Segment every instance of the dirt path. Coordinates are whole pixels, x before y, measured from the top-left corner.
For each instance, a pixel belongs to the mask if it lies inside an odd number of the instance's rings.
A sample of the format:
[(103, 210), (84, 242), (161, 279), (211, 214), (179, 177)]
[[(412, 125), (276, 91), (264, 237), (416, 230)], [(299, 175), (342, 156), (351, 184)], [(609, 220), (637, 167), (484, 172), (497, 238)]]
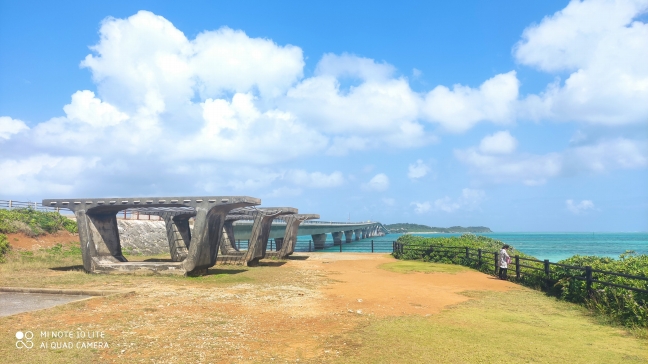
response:
[(445, 307), (465, 301), (470, 298), (458, 293), (469, 290), (493, 290), (500, 291), (515, 287), (512, 283), (504, 282), (478, 272), (470, 271), (456, 274), (434, 273), (415, 273), (403, 274), (380, 269), (380, 265), (396, 261), (391, 256), (380, 254), (359, 254), (319, 253), (304, 261), (290, 261), (294, 265), (301, 265), (314, 269), (321, 269), (334, 282), (321, 288), (326, 297), (328, 310), (338, 310), (351, 311), (380, 316), (394, 316), (415, 314), (422, 315), (437, 313)]

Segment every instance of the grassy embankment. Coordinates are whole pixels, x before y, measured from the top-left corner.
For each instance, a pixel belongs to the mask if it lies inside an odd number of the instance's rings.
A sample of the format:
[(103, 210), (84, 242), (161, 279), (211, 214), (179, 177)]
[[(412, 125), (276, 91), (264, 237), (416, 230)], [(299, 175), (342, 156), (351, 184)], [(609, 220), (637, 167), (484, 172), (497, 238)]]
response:
[(43, 212), (28, 208), (21, 208), (10, 210), (0, 209), (0, 262), (4, 261), (5, 257), (11, 249), (10, 243), (5, 234), (14, 233), (21, 233), (31, 237), (36, 237), (50, 233), (54, 233), (60, 230), (65, 230), (71, 233), (77, 233), (77, 223), (55, 212)]
[[(582, 277), (585, 271), (553, 266), (549, 277), (541, 270), (524, 269), (520, 280), (515, 280), (515, 274), (509, 274), (509, 280), (515, 281), (529, 287), (539, 289), (552, 296), (571, 302), (581, 304), (615, 322), (645, 332), (648, 327), (648, 294), (611, 286), (594, 285), (594, 291), (591, 296), (587, 292), (585, 280), (573, 278)], [(643, 277), (648, 277), (648, 256), (627, 252), (616, 259), (591, 256), (576, 256), (557, 262), (562, 264), (581, 267), (590, 266), (594, 269), (614, 272)], [(411, 236), (402, 236), (398, 241), (411, 246), (465, 246), (490, 252), (499, 250), (503, 243), (490, 238), (472, 235), (464, 235), (460, 237), (444, 238), (427, 238)], [(485, 258), (486, 263), (480, 267), (475, 259), (465, 259), (464, 253), (436, 252), (425, 254), (420, 250), (407, 250), (402, 254), (394, 254), (400, 259), (421, 259), (425, 261), (464, 265), (489, 273), (493, 272), (493, 263)], [(648, 289), (648, 282), (631, 278), (595, 273), (593, 278), (617, 284)], [(529, 258), (533, 258), (513, 249), (509, 254)], [(541, 264), (524, 261), (524, 264), (542, 268)]]

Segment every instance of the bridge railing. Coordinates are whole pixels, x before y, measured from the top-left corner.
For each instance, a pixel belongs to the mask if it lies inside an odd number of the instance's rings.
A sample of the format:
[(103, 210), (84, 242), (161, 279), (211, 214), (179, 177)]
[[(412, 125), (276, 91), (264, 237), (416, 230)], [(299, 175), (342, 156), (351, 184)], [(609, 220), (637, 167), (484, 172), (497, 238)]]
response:
[(23, 209), (29, 208), (35, 210), (49, 212), (60, 212), (59, 208), (44, 206), (40, 203), (36, 202), (30, 202), (11, 200), (0, 200), (0, 209), (6, 209), (8, 210), (24, 208)]

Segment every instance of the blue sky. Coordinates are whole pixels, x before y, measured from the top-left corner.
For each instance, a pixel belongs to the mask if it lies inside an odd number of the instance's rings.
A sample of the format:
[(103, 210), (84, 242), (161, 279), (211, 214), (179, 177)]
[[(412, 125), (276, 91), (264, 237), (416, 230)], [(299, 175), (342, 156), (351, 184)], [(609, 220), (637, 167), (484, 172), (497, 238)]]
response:
[(264, 205), (290, 205), (328, 220), (376, 220), (384, 223), (411, 222), (436, 226), (483, 225), (497, 231), (648, 231), (648, 1), (359, 2), (165, 2), (157, 1), (44, 3), (0, 0), (0, 199), (35, 200), (60, 197), (160, 195), (247, 195), (261, 198)]

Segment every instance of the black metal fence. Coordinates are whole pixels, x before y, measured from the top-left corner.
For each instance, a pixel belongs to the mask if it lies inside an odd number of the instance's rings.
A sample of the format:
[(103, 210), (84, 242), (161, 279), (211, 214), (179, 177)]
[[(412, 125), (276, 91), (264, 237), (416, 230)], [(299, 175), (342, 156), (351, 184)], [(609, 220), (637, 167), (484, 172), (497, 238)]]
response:
[[(540, 271), (548, 281), (557, 267), (559, 267), (570, 272), (571, 279), (585, 281), (588, 292), (591, 292), (594, 284), (599, 284), (605, 286), (611, 286), (648, 294), (648, 277), (594, 269), (590, 266), (574, 266), (530, 258), (525, 258), (514, 255), (512, 263), (508, 266), (515, 268), (515, 279), (520, 280), (528, 271)], [(425, 246), (413, 245), (394, 242), (393, 251), (402, 254), (409, 252), (413, 252), (421, 257), (435, 253), (451, 257), (464, 259), (480, 268), (485, 267), (491, 267), (493, 274), (497, 275), (499, 269), (499, 252), (495, 251), (488, 251), (468, 247), (431, 245)], [(602, 279), (606, 276), (613, 276), (624, 277), (642, 282), (646, 282), (643, 288), (636, 287), (610, 282)]]
[[(295, 246), (295, 252), (355, 252), (378, 253), (392, 253), (394, 250), (394, 246), (395, 242), (391, 240), (365, 239), (358, 241), (354, 241), (350, 243), (343, 242), (339, 245), (328, 245), (322, 249), (316, 248), (314, 244), (313, 240), (298, 239)], [(240, 250), (247, 250), (249, 245), (249, 240), (236, 240), (235, 245)], [(274, 251), (278, 249), (274, 239), (269, 239), (267, 249), (270, 251)]]

